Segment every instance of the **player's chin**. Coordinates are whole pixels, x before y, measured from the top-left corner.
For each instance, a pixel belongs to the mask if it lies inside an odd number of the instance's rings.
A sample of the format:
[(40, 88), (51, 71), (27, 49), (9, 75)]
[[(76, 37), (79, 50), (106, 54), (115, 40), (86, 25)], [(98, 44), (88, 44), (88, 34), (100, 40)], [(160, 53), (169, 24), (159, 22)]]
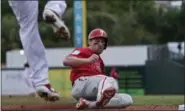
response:
[(101, 49), (97, 50), (98, 51), (95, 53), (100, 54), (104, 51), (103, 50), (99, 50)]

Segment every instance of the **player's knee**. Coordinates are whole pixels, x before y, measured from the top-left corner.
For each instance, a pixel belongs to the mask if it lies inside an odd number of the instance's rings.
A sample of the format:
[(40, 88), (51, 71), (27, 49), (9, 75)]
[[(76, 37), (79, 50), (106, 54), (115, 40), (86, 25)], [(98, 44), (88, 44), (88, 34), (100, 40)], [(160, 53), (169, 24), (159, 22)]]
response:
[(106, 80), (107, 85), (109, 85), (115, 89), (117, 93), (118, 91), (118, 86), (117, 82), (114, 78), (110, 77), (107, 77), (107, 82)]
[(73, 98), (76, 98), (74, 99), (79, 100), (82, 96), (82, 95), (81, 91), (75, 90), (77, 89), (72, 89), (71, 96), (72, 94)]
[(121, 99), (123, 107), (124, 106), (128, 106), (133, 104), (133, 100), (131, 95), (125, 94), (123, 95), (121, 95)]

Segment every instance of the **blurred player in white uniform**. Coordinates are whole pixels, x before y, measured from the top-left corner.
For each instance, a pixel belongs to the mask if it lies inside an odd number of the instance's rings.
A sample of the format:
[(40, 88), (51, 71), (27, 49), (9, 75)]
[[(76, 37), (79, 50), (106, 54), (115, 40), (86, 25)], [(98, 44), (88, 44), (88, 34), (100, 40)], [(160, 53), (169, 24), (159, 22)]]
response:
[[(59, 100), (59, 94), (52, 88), (48, 79), (48, 65), (45, 52), (45, 48), (41, 40), (38, 27), (38, 0), (34, 1), (20, 0), (21, 1), (13, 0), (9, 0), (9, 3), (20, 26), (19, 35), (20, 33), (20, 38), (24, 51), (27, 60), (30, 66), (31, 79), (34, 86), (39, 96), (45, 99), (45, 100), (54, 101)], [(48, 1), (46, 5), (43, 13), (43, 17), (45, 21), (51, 25), (53, 29), (56, 34), (61, 36), (61, 37), (66, 39), (70, 37), (70, 34), (68, 29), (64, 23), (61, 18), (67, 6), (65, 1)]]
[(31, 75), (31, 70), (29, 65), (26, 61), (24, 64), (24, 70), (22, 76), (24, 79), (25, 83), (29, 88), (29, 93), (33, 95), (34, 95), (36, 91), (35, 90), (34, 86), (33, 86), (31, 77), (32, 73)]

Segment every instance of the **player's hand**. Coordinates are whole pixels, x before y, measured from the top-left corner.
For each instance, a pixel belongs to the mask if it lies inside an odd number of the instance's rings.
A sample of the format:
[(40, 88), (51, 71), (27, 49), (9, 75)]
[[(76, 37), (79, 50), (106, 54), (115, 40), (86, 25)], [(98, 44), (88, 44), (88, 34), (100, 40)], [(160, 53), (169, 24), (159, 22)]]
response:
[(94, 54), (88, 58), (88, 62), (91, 63), (92, 63), (96, 62), (99, 58), (99, 56), (95, 54)]
[(112, 77), (115, 79), (119, 79), (119, 74), (117, 72), (115, 67), (114, 66), (111, 70), (110, 75)]

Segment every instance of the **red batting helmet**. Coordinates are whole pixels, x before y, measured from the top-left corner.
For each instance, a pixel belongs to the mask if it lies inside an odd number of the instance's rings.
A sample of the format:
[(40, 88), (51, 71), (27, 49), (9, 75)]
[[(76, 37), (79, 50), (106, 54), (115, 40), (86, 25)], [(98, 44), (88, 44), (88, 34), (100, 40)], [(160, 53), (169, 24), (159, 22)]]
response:
[(104, 38), (105, 40), (105, 48), (103, 49), (106, 49), (108, 40), (107, 34), (103, 29), (97, 28), (93, 30), (89, 33), (88, 38), (89, 40), (95, 38)]

